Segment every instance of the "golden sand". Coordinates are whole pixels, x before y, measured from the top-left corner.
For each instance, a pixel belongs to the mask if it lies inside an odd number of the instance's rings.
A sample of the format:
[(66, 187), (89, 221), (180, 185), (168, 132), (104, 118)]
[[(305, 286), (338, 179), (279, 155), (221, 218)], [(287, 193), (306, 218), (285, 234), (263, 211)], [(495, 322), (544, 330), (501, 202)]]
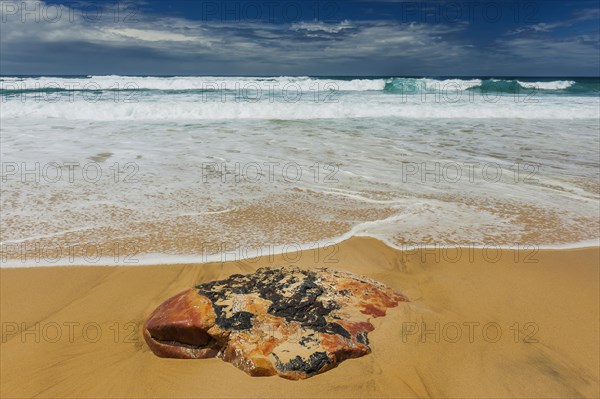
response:
[[(142, 267), (74, 267), (1, 270), (1, 312), (2, 332), (0, 381), (1, 397), (86, 398), (247, 398), (251, 397), (288, 398), (388, 398), (423, 397), (454, 398), (543, 398), (599, 396), (600, 278), (600, 248), (564, 250), (504, 250), (500, 253), (476, 249), (399, 252), (374, 239), (354, 238), (340, 244), (334, 257), (316, 256), (314, 251), (249, 261), (207, 264)], [(389, 311), (387, 317), (371, 320), (376, 328), (369, 336), (373, 353), (358, 359), (348, 360), (333, 370), (298, 383), (278, 378), (253, 378), (220, 359), (196, 360), (159, 359), (153, 355), (142, 340), (140, 328), (147, 315), (165, 299), (196, 284), (225, 277), (233, 273), (251, 273), (259, 267), (285, 264), (307, 267), (325, 266), (370, 276), (407, 295), (412, 301)]]

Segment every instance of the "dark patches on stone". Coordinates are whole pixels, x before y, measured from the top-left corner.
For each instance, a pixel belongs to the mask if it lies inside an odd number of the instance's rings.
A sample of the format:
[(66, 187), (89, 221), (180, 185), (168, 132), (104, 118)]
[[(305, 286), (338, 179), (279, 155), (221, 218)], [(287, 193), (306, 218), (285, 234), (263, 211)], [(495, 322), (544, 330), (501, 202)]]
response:
[(228, 318), (220, 318), (219, 320), (221, 328), (232, 330), (247, 330), (252, 328), (252, 319), (256, 316), (253, 314), (245, 311), (241, 311), (236, 313), (232, 316)]
[(308, 359), (304, 359), (299, 356), (297, 356), (286, 363), (282, 363), (275, 354), (277, 368), (285, 372), (303, 372), (309, 377), (318, 373), (324, 367), (333, 363), (326, 352), (315, 352), (310, 355)]
[(329, 323), (330, 331), (328, 331), (328, 333), (337, 334), (342, 336), (345, 338), (349, 339), (351, 338), (351, 334), (345, 329), (340, 325), (336, 323)]
[(303, 336), (299, 341), (298, 340), (299, 344), (306, 347), (308, 343), (317, 341), (313, 333), (309, 335)]
[[(227, 328), (228, 319), (223, 317), (223, 306), (218, 305), (218, 301), (223, 301), (233, 294), (255, 294), (273, 303), (267, 311), (271, 315), (284, 318), (288, 322), (299, 322), (303, 327), (313, 329), (319, 332), (334, 334), (341, 334), (348, 339), (351, 335), (337, 323), (328, 323), (325, 318), (329, 316), (340, 307), (333, 303), (324, 303), (318, 298), (323, 294), (323, 290), (315, 281), (319, 278), (315, 272), (307, 271), (301, 271), (302, 281), (294, 277), (290, 278), (284, 270), (278, 269), (262, 269), (258, 272), (251, 275), (234, 274), (227, 279), (203, 284), (197, 286), (198, 292), (211, 300), (217, 316), (217, 322), (220, 327)], [(297, 287), (291, 288), (297, 283), (301, 284)], [(250, 328), (251, 324), (245, 324)], [(223, 285), (227, 289), (222, 289)]]
[(368, 334), (365, 332), (361, 332), (356, 335), (356, 339), (357, 341), (358, 342), (365, 345), (369, 345), (369, 343)]

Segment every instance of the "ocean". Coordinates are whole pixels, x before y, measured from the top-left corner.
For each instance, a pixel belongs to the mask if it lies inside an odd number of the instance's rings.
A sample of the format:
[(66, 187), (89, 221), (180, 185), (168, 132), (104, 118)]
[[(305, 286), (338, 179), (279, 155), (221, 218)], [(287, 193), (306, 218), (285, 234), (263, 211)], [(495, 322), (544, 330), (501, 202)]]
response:
[(528, 77), (389, 77), (27, 76), (4, 76), (0, 78), (2, 185), (2, 266), (81, 264), (82, 256), (88, 264), (147, 264), (241, 259), (305, 248), (323, 248), (323, 256), (333, 256), (336, 243), (351, 236), (371, 236), (401, 250), (422, 246), (471, 246), (550, 247), (598, 245), (600, 176), (600, 79), (571, 77), (534, 78)]

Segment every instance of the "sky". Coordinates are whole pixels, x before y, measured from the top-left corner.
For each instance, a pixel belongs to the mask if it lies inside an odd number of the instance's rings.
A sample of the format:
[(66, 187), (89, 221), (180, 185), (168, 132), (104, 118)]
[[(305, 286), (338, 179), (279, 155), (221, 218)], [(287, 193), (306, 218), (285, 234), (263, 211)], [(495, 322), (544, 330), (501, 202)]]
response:
[(227, 75), (260, 76), (300, 75), (325, 76), (600, 76), (600, 2), (596, 0), (451, 1), (371, 0), (209, 0), (64, 1), (60, 0), (32, 1), (0, 0), (0, 75)]

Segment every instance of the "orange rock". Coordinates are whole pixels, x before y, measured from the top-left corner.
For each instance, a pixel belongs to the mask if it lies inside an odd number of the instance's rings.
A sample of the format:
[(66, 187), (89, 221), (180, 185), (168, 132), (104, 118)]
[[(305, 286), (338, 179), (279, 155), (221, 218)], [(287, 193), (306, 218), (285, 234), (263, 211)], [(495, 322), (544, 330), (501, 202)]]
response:
[(304, 379), (333, 368), (346, 359), (360, 357), (370, 352), (368, 333), (374, 329), (368, 318), (384, 316), (387, 308), (393, 307), (408, 299), (374, 280), (354, 274), (326, 269), (306, 270), (295, 268), (263, 268), (250, 275), (232, 275), (228, 279), (201, 284), (166, 301), (153, 312), (145, 323), (144, 338), (153, 352), (162, 357), (197, 359), (217, 356), (254, 376), (278, 375), (289, 379)]

